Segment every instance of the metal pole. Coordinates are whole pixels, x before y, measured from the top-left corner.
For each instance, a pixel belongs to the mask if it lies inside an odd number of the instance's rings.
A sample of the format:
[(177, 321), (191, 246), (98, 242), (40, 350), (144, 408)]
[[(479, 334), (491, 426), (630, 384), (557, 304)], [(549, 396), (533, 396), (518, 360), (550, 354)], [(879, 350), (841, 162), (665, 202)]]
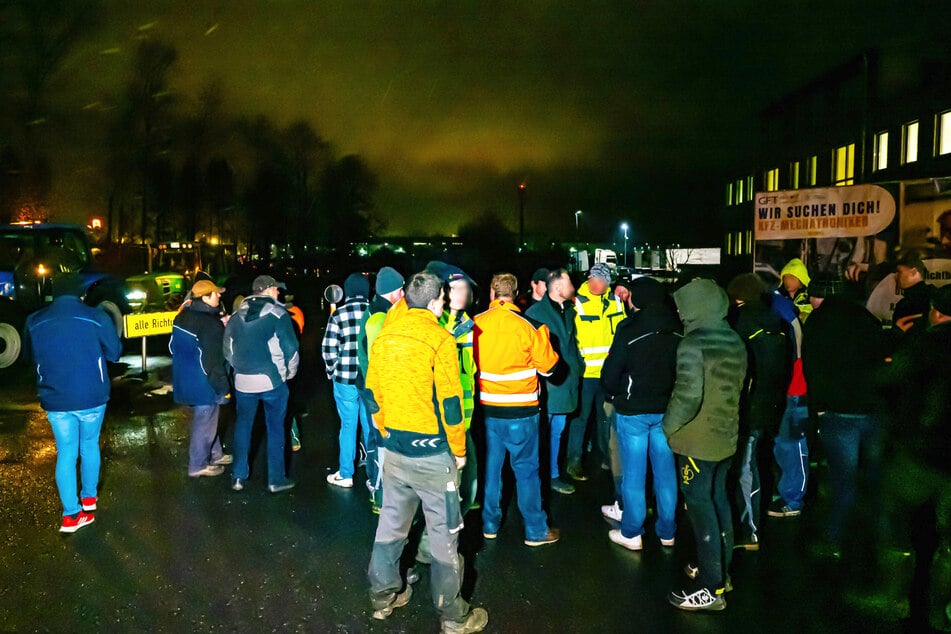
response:
[(143, 336), (141, 339), (142, 343), (141, 354), (141, 375), (144, 381), (147, 377), (147, 338)]
[(525, 183), (521, 183), (518, 188), (519, 200), (519, 239), (518, 252), (521, 252), (524, 242), (524, 213), (525, 191)]

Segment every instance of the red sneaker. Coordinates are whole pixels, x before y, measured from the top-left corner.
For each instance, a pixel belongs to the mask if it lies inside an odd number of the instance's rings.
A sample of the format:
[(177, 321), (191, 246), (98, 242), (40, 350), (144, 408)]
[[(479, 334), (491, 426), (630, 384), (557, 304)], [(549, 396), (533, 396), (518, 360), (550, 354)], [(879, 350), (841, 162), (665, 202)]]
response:
[(89, 524), (93, 523), (95, 519), (93, 514), (82, 511), (72, 516), (63, 516), (63, 522), (59, 532), (72, 533)]
[(82, 509), (84, 511), (95, 511), (97, 507), (97, 497), (89, 497), (81, 499)]

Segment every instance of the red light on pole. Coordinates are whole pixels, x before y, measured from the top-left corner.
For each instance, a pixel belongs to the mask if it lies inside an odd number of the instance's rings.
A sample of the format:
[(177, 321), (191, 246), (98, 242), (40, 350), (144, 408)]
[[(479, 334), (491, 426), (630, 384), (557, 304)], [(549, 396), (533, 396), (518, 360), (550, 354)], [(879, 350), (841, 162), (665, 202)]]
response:
[(92, 218), (91, 220), (90, 227), (95, 230), (101, 230), (103, 226), (102, 223), (102, 219), (100, 218)]

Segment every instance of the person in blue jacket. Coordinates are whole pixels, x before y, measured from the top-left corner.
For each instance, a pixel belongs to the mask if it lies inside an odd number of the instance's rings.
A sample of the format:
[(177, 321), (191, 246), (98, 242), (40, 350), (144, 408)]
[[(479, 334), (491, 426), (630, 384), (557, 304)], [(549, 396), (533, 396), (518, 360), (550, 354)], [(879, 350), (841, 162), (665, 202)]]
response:
[(186, 304), (175, 318), (169, 348), (172, 356), (174, 402), (192, 407), (188, 472), (191, 477), (222, 475), (225, 465), (232, 463), (232, 456), (223, 452), (218, 433), (219, 407), (230, 398), (230, 387), (223, 351), (224, 326), (219, 313), (220, 295), (226, 290), (207, 280), (198, 280), (190, 291), (191, 301)]
[[(56, 482), (63, 508), (61, 532), (72, 533), (93, 522), (97, 504), (100, 463), (99, 435), (110, 393), (110, 383), (106, 363), (118, 361), (121, 353), (121, 343), (112, 320), (106, 313), (82, 303), (83, 285), (78, 274), (68, 273), (55, 279), (52, 290), (54, 299), (51, 305), (30, 315), (26, 322), (26, 341), (31, 350), (36, 370), (39, 399), (51, 425), (57, 447)], [(80, 462), (81, 488), (77, 495), (76, 460)]]

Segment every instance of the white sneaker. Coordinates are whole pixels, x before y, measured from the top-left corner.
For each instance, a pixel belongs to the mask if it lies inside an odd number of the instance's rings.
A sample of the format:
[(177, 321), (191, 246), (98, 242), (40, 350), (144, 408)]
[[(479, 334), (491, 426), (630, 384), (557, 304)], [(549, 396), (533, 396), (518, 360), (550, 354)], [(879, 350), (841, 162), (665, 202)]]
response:
[(620, 530), (614, 529), (616, 530), (610, 530), (608, 534), (611, 541), (629, 550), (636, 551), (642, 550), (642, 537), (638, 535), (632, 538), (627, 538), (623, 536)]
[(621, 522), (623, 512), (617, 501), (613, 505), (601, 505), (601, 513), (606, 519)]
[(674, 547), (675, 545), (675, 538), (667, 539), (660, 538), (660, 542), (662, 546), (667, 547)]
[(343, 488), (353, 488), (353, 478), (345, 478), (341, 477), (340, 472), (338, 471), (328, 475), (326, 479), (329, 484)]

